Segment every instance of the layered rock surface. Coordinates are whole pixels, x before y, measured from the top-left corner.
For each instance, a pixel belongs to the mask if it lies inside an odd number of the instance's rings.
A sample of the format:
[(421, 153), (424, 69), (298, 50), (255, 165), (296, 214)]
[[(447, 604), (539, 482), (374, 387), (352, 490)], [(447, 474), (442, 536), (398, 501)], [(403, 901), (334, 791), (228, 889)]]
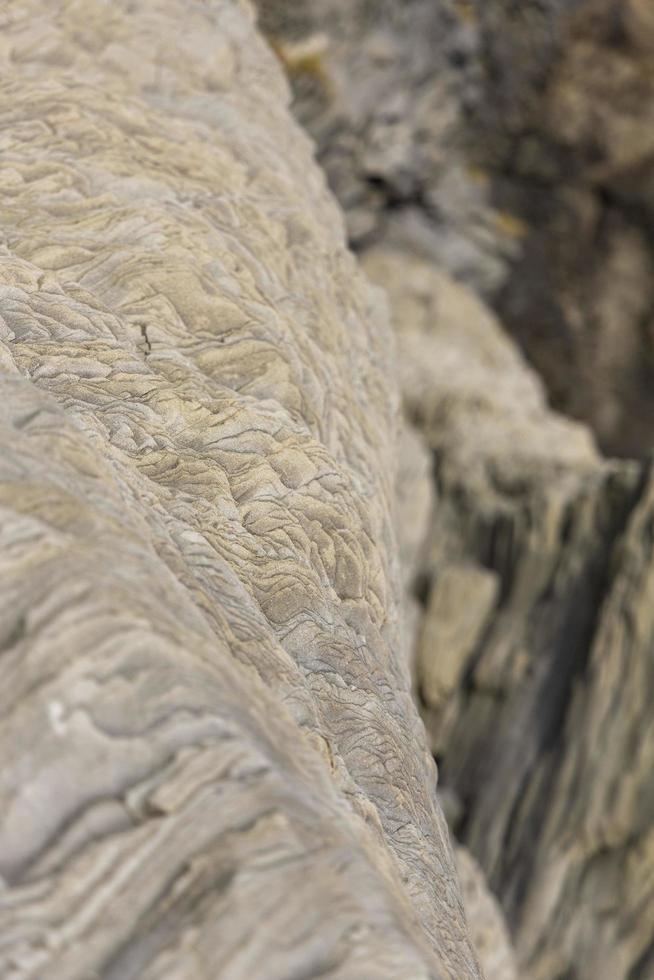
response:
[(238, 3), (15, 0), (0, 11), (0, 388), (0, 615), (3, 676), (0, 733), (0, 973), (6, 978), (201, 978), (476, 978), (480, 975), (467, 935), (446, 828), (435, 797), (435, 771), (410, 693), (398, 613), (400, 573), (391, 521), (397, 404), (390, 373), (392, 345), (384, 309), (346, 249), (341, 220), (305, 139), (288, 115), (286, 86), (273, 56), (255, 34), (248, 5)]
[[(296, 112), (318, 141), (318, 154), (347, 213), (349, 233), (372, 275), (392, 296), (405, 408), (432, 455), (428, 465), (410, 435), (399, 513), (403, 551), (420, 559), (406, 574), (408, 620), (415, 628), (414, 680), (441, 772), (443, 798), (458, 833), (473, 852), (503, 903), (525, 977), (643, 980), (653, 974), (652, 843), (652, 626), (650, 622), (649, 463), (607, 460), (596, 450), (648, 460), (654, 429), (651, 326), (654, 241), (651, 216), (652, 13), (641, 0), (429, 0), (296, 3), (261, 2), (265, 25), (293, 83)], [(502, 333), (506, 325), (543, 378), (544, 385)], [(549, 403), (588, 423), (593, 433), (549, 411)], [(426, 504), (427, 469), (434, 469), (432, 505)], [(489, 302), (502, 314), (502, 326), (489, 311)], [(418, 542), (431, 508), (430, 531)]]

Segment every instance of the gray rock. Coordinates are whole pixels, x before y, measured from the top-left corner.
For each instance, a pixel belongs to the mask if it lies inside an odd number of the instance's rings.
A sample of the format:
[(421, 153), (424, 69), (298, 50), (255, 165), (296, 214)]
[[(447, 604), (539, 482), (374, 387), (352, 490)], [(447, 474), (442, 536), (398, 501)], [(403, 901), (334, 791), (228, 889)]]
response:
[(500, 285), (506, 272), (508, 258), (516, 252), (516, 243), (502, 231), (497, 212), (489, 202), (486, 183), (467, 162), (461, 143), (461, 113), (480, 100), (479, 32), (462, 5), (448, 0), (412, 0), (406, 3), (387, 0), (309, 0), (293, 5), (284, 0), (259, 0), (261, 25), (285, 66), (294, 91), (294, 112), (316, 141), (318, 158), (345, 212), (350, 240), (357, 249), (381, 240), (402, 245), (433, 258), (449, 270), (489, 291)]
[(384, 309), (346, 248), (340, 214), (312, 160), (309, 142), (288, 116), (286, 83), (243, 3), (18, 0), (1, 11), (0, 324), (0, 619), (3, 680), (0, 701), (0, 975), (15, 980), (257, 978), (479, 978), (469, 941), (444, 821), (435, 797), (435, 770), (410, 693), (400, 626), (400, 593), (392, 519), (397, 399), (391, 376), (392, 344)]
[(553, 407), (589, 424), (606, 453), (641, 457), (651, 451), (654, 426), (654, 176), (653, 166), (654, 48), (650, 0), (377, 0), (318, 0), (291, 5), (285, 0), (259, 0), (264, 25), (286, 65), (295, 95), (294, 110), (317, 142), (317, 154), (346, 213), (349, 237), (357, 249), (385, 243), (429, 259), (489, 300), (545, 382)]
[[(653, 813), (648, 787), (651, 721), (650, 630), (634, 631), (649, 574), (649, 556), (636, 543), (649, 477), (641, 464), (603, 460), (598, 451), (648, 458), (654, 429), (652, 91), (652, 13), (647, 0), (475, 0), (471, 2), (341, 3), (301, 4), (305, 20), (289, 41), (283, 15), (270, 27), (293, 84), (296, 110), (317, 141), (317, 152), (347, 213), (349, 235), (359, 249), (371, 249), (368, 271), (391, 292), (399, 341), (399, 370), (407, 412), (433, 450), (437, 507), (413, 601), (434, 595), (433, 635), (419, 655), (423, 675), (439, 636), (446, 637), (423, 706), (445, 785), (466, 808), (458, 827), (501, 898), (518, 946), (521, 975), (552, 980), (568, 977), (643, 980), (654, 971), (650, 843)], [(438, 584), (463, 568), (499, 581), (495, 613), (479, 628), (465, 617), (466, 596), (438, 603)], [(621, 808), (619, 822), (590, 786), (610, 784)], [(318, 65), (299, 58), (299, 41), (321, 52)], [(621, 697), (621, 681), (630, 690), (631, 670), (642, 679), (638, 695)], [(503, 325), (460, 282), (491, 301)], [(540, 377), (502, 334), (506, 326)], [(588, 425), (590, 430), (550, 411), (549, 404)], [(266, 0), (263, 11), (281, 9), (276, 0)], [(623, 565), (623, 549), (633, 556), (633, 566)], [(610, 732), (616, 752), (602, 739)]]
[(519, 9), (504, 0), (478, 0), (477, 7), (484, 73), (483, 93), (470, 122), (472, 154), (489, 172), (492, 198), (499, 207), (517, 215), (525, 228), (520, 256), (495, 301), (503, 320), (545, 379), (554, 406), (590, 424), (607, 453), (646, 456), (653, 447), (654, 403), (654, 349), (652, 345), (654, 190), (652, 174), (653, 97), (651, 4), (616, 0), (527, 0)]
[[(644, 980), (651, 975), (654, 904), (652, 893), (654, 815), (652, 698), (654, 690), (652, 596), (654, 487), (649, 466), (600, 458), (586, 429), (553, 414), (547, 407), (541, 385), (479, 301), (428, 264), (389, 250), (377, 250), (366, 257), (366, 271), (386, 287), (394, 309), (405, 403), (435, 454), (437, 491), (430, 550), (422, 575), (434, 583), (423, 630), (429, 639), (420, 657), (439, 656), (425, 699), (426, 721), (436, 735), (442, 790), (460, 803), (455, 827), (500, 898), (517, 950), (521, 977), (546, 980), (573, 975), (581, 980)], [(499, 580), (499, 591), (489, 618), (491, 582)], [(487, 581), (486, 599), (472, 585)]]

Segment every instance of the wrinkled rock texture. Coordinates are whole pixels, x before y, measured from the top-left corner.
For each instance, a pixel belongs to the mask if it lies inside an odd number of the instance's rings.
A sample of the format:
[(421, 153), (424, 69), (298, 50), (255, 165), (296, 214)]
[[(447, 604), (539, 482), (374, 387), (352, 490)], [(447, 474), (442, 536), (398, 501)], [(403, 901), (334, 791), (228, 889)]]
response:
[(249, 6), (237, 2), (12, 0), (0, 10), (0, 645), (2, 668), (0, 734), (0, 974), (9, 980), (256, 978), (478, 978), (480, 974), (467, 935), (446, 827), (435, 797), (435, 771), (412, 698), (399, 616), (401, 571), (392, 530), (397, 402), (391, 377), (392, 344), (383, 302), (363, 278), (346, 246), (341, 219), (305, 138), (287, 113), (287, 87), (273, 55), (256, 35)]
[[(650, 453), (654, 434), (652, 168), (653, 14), (647, 0), (437, 0), (299, 3), (293, 19), (281, 0), (264, 0), (263, 22), (294, 86), (296, 112), (317, 140), (319, 157), (347, 214), (348, 232), (370, 276), (388, 291), (398, 338), (398, 367), (407, 417), (421, 435), (432, 464), (422, 468), (412, 433), (398, 511), (401, 543), (416, 562), (406, 574), (414, 682), (439, 768), (441, 798), (458, 837), (470, 849), (502, 905), (519, 959), (519, 975), (534, 980), (647, 980), (654, 975), (654, 696)], [(425, 504), (426, 471), (432, 470), (432, 505)], [(551, 405), (588, 424), (588, 428), (552, 411)]]

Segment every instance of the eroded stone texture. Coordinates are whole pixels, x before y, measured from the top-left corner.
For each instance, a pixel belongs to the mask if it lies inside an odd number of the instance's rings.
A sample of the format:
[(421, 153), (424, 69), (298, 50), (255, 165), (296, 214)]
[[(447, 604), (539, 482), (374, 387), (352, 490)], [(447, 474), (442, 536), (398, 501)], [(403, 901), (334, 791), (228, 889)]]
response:
[[(651, 687), (651, 633), (614, 625), (632, 619), (649, 575), (647, 554), (637, 548), (629, 572), (619, 556), (633, 529), (647, 479), (640, 465), (602, 461), (588, 430), (548, 411), (548, 403), (589, 424), (602, 451), (647, 458), (654, 430), (652, 108), (653, 104), (652, 4), (646, 0), (370, 0), (358, 2), (260, 0), (266, 25), (293, 84), (296, 111), (315, 137), (329, 178), (346, 211), (350, 238), (369, 257), (369, 271), (391, 291), (399, 340), (401, 379), (407, 411), (433, 450), (436, 506), (429, 546), (419, 550), (423, 568), (414, 569), (409, 609), (422, 600), (427, 620), (415, 615), (417, 678), (433, 749), (442, 761), (444, 799), (501, 898), (519, 946), (521, 976), (642, 980), (652, 975), (651, 832), (654, 808), (649, 797), (652, 712), (641, 698)], [(608, 779), (621, 801), (619, 825), (589, 787)], [(544, 385), (502, 333), (506, 325), (545, 381)], [(634, 684), (630, 671), (641, 677), (642, 691), (632, 701), (618, 693)], [(497, 584), (496, 599), (472, 591), (475, 581)], [(461, 282), (500, 310), (503, 327)]]
[(0, 967), (3, 977), (66, 980), (98, 975), (111, 980), (212, 977), (471, 978), (480, 976), (467, 937), (444, 821), (435, 799), (435, 771), (412, 700), (399, 631), (399, 577), (391, 522), (397, 406), (389, 371), (391, 344), (383, 307), (346, 250), (340, 216), (313, 161), (308, 141), (288, 118), (286, 85), (272, 55), (254, 32), (249, 7), (240, 3), (16, 0), (0, 12), (0, 360), (0, 617), (3, 678), (0, 717)]
[(548, 980), (571, 976), (584, 980), (647, 980), (652, 974), (654, 827), (652, 699), (654, 695), (652, 598), (652, 481), (650, 465), (601, 459), (586, 428), (549, 412), (540, 383), (485, 308), (461, 286), (420, 260), (383, 248), (365, 257), (367, 272), (387, 288), (394, 309), (404, 401), (434, 453), (436, 498), (429, 551), (422, 568), (427, 606), (420, 647), (420, 691), (434, 751), (438, 752), (444, 797), (458, 833), (479, 862), (503, 906), (517, 949), (521, 977)]

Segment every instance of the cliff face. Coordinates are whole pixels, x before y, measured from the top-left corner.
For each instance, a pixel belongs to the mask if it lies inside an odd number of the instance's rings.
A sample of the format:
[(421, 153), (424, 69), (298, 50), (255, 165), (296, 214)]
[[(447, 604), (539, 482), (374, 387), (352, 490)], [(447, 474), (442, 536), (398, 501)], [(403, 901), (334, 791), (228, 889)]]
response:
[[(429, 748), (440, 764), (442, 799), (461, 842), (456, 861), (486, 980), (648, 980), (654, 969), (653, 836), (652, 481), (649, 463), (603, 459), (588, 428), (552, 413), (547, 397), (590, 422), (604, 447), (641, 454), (649, 443), (650, 178), (646, 140), (652, 20), (646, 3), (367, 2), (265, 2), (262, 22), (294, 85), (296, 111), (318, 139), (318, 155), (345, 209), (345, 225), (301, 131), (289, 118), (287, 85), (245, 2), (11, 0), (0, 12), (0, 611), (3, 704), (0, 725), (0, 974), (17, 978), (309, 977), (475, 978), (481, 975), (469, 942)], [(382, 294), (369, 286), (346, 247), (347, 236), (361, 250), (368, 275), (388, 291), (398, 339), (395, 349)], [(486, 304), (491, 298), (547, 382), (535, 376)], [(520, 961), (517, 969), (483, 873), (501, 902)], [(408, 427), (398, 446), (397, 368)], [(420, 700), (428, 743), (411, 695)]]
[(444, 823), (435, 795), (435, 770), (411, 696), (398, 615), (400, 582), (392, 525), (397, 401), (390, 372), (392, 345), (384, 307), (347, 252), (341, 221), (304, 136), (288, 117), (286, 85), (273, 56), (256, 34), (247, 4), (162, 1), (147, 4), (21, 0), (4, 5), (1, 17), (0, 479), (2, 708), (0, 720), (0, 974), (17, 978), (287, 978), (291, 976), (477, 978)]
[[(307, 3), (293, 20), (282, 2), (262, 2), (263, 19), (293, 83), (296, 112), (317, 140), (319, 157), (348, 215), (348, 230), (370, 276), (388, 291), (398, 340), (398, 365), (406, 414), (427, 448), (426, 460), (413, 432), (405, 438), (398, 518), (405, 569), (407, 620), (415, 629), (414, 682), (440, 772), (441, 789), (455, 832), (479, 862), (504, 909), (520, 961), (519, 975), (540, 980), (647, 980), (654, 970), (652, 738), (651, 495), (652, 392), (651, 68), (653, 26), (649, 3), (604, 0), (499, 1)], [(585, 425), (553, 413), (552, 404)]]

